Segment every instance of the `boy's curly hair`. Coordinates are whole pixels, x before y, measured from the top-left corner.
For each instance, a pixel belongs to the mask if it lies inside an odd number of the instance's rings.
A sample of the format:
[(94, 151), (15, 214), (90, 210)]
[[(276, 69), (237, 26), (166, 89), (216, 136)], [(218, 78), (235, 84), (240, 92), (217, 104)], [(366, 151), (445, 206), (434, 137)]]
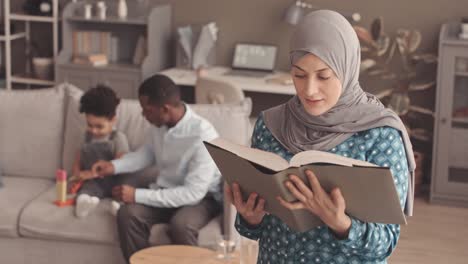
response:
[(116, 113), (116, 109), (120, 101), (116, 94), (112, 89), (107, 86), (101, 84), (89, 90), (80, 98), (80, 104), (79, 113), (91, 114), (95, 116), (104, 117), (111, 119), (115, 117)]

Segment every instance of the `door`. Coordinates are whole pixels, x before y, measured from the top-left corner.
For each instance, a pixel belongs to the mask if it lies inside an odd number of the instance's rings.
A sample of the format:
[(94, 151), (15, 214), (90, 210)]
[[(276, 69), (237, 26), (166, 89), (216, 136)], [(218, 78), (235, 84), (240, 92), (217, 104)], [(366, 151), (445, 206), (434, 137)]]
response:
[(437, 93), (437, 100), (436, 131), (437, 139), (435, 151), (435, 155), (436, 165), (434, 179), (436, 182), (435, 189), (438, 194), (452, 196), (456, 196), (464, 200), (468, 200), (468, 48), (460, 46), (444, 47), (440, 70), (440, 83)]

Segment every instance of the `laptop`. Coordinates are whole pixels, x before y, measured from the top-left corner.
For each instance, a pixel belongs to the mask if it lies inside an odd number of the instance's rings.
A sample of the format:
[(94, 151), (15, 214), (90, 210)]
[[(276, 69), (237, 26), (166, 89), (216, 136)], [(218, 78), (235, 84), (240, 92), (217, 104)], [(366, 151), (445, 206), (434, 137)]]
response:
[(235, 46), (231, 69), (231, 70), (225, 73), (224, 75), (249, 77), (262, 78), (268, 75), (273, 73), (275, 65), (278, 50), (277, 46), (265, 44), (259, 44), (239, 43), (235, 45)]

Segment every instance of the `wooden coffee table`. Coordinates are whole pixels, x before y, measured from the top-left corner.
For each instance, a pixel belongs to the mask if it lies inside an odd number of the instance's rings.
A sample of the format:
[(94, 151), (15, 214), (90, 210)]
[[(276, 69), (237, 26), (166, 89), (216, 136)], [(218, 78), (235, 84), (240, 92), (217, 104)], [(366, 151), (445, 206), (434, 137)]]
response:
[(130, 259), (130, 264), (152, 264), (156, 263), (161, 264), (191, 264), (195, 263), (204, 264), (236, 264), (240, 263), (239, 254), (237, 250), (230, 259), (226, 260), (217, 258), (217, 254), (215, 251), (200, 247), (180, 245), (169, 245), (165, 246), (159, 246), (147, 248), (139, 251), (132, 255)]

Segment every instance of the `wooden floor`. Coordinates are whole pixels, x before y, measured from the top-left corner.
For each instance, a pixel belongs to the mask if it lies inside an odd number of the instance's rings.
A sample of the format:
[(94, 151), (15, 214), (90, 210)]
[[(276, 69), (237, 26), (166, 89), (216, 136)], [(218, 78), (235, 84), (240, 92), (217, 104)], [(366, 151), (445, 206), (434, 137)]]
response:
[(396, 249), (388, 261), (389, 264), (443, 264), (447, 263), (454, 264), (468, 264), (468, 208), (462, 208), (443, 206), (431, 204), (422, 198), (418, 198), (415, 202), (414, 213), (413, 217), (409, 218), (408, 225), (402, 226), (402, 230), (399, 242)]

